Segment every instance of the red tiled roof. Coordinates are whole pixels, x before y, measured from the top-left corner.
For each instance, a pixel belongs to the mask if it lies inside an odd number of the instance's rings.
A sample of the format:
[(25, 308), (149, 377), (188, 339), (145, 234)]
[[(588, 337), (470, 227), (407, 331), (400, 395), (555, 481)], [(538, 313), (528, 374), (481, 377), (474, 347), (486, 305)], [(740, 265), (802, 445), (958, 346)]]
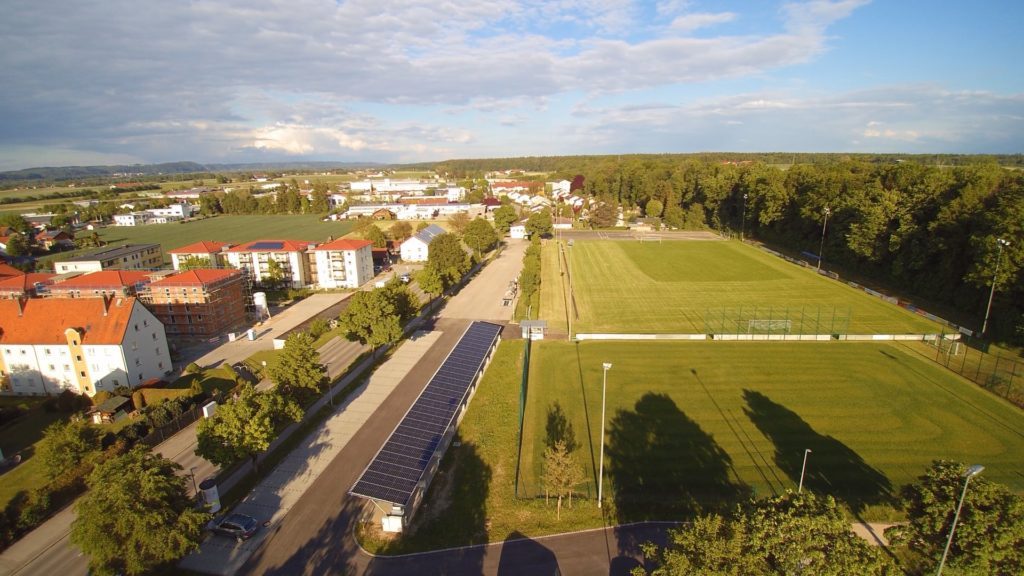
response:
[(209, 253), (213, 253), (220, 252), (223, 247), (231, 245), (229, 243), (214, 241), (201, 241), (195, 243), (168, 251), (169, 254), (186, 254)]
[(22, 271), (7, 264), (0, 262), (0, 277), (22, 276), (26, 274)]
[(104, 344), (120, 344), (123, 340), (135, 302), (135, 298), (119, 298), (108, 301), (102, 298), (56, 299), (0, 300), (0, 317), (3, 321), (0, 331), (0, 344), (67, 344), (65, 329), (75, 328), (83, 332), (82, 343), (87, 345)]
[(351, 239), (339, 239), (331, 242), (320, 245), (313, 249), (316, 251), (338, 251), (357, 250), (366, 246), (372, 246), (372, 242), (367, 240)]
[(399, 199), (399, 203), (407, 205), (424, 205), (428, 206), (433, 205), (445, 205), (450, 204), (446, 197), (404, 197)]
[(133, 286), (138, 283), (150, 280), (149, 272), (139, 271), (108, 270), (85, 274), (71, 278), (60, 283), (56, 286), (60, 288), (76, 288), (99, 287), (122, 286)]
[[(286, 252), (305, 251), (311, 242), (298, 241), (294, 240), (256, 240), (251, 242), (245, 243), (231, 248), (226, 252)], [(260, 243), (281, 243), (281, 249), (259, 248), (254, 249), (253, 246), (262, 244)]]
[(238, 270), (230, 269), (195, 269), (166, 277), (150, 284), (151, 287), (168, 286), (195, 285), (205, 285), (210, 283), (219, 281), (232, 276), (238, 276), (241, 274)]
[(14, 291), (23, 292), (34, 287), (36, 283), (45, 283), (55, 276), (55, 274), (45, 273), (31, 273), (18, 276), (13, 276), (0, 278), (0, 292), (10, 292)]

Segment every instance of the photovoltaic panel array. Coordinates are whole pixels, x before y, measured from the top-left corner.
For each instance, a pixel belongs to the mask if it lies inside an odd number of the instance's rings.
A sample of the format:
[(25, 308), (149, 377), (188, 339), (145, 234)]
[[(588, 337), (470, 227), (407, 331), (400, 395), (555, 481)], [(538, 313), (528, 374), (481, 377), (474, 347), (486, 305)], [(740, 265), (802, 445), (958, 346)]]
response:
[(487, 356), (495, 344), (502, 326), (485, 322), (473, 322), (426, 386), (387, 441), (350, 491), (354, 495), (407, 506), (448, 428), (453, 422)]
[(249, 247), (254, 250), (279, 250), (283, 248), (283, 242), (275, 241), (261, 241), (263, 242), (258, 242)]

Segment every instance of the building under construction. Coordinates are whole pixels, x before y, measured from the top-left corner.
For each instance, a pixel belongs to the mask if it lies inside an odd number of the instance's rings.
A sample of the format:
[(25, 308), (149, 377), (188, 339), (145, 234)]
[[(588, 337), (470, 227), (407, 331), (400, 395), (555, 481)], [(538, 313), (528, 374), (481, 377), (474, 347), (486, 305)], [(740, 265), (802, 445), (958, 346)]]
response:
[(138, 297), (164, 325), (168, 339), (207, 339), (219, 336), (230, 331), (243, 328), (247, 324), (246, 305), (251, 300), (246, 279), (240, 271), (232, 269), (194, 269), (167, 277), (151, 283), (139, 292)]

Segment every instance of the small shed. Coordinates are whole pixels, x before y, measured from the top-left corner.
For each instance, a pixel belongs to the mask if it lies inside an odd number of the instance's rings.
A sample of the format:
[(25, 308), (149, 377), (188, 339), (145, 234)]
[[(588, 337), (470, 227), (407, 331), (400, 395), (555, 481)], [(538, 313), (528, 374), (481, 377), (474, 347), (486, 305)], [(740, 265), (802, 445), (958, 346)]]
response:
[(522, 320), (520, 324), (522, 332), (522, 338), (533, 340), (542, 340), (547, 328), (547, 324), (545, 320)]
[(126, 410), (130, 405), (130, 399), (122, 396), (113, 396), (95, 408), (92, 414), (93, 422), (96, 424), (109, 423), (117, 421), (126, 415)]

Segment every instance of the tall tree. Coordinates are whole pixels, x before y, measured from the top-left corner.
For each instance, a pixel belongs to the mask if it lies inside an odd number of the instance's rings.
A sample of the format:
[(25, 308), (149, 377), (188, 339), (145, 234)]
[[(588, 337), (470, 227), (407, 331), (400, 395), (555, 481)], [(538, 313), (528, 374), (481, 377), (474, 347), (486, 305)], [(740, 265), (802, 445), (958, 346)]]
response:
[(503, 235), (509, 232), (510, 227), (519, 217), (514, 207), (506, 204), (499, 207), (493, 212), (494, 225)]
[(478, 257), (484, 252), (491, 250), (497, 243), (499, 238), (492, 224), (482, 218), (476, 218), (467, 225), (463, 233), (463, 242), (468, 246), (474, 250)]
[(88, 481), (89, 491), (76, 504), (77, 516), (71, 527), (71, 541), (89, 556), (92, 572), (98, 574), (143, 574), (171, 563), (197, 548), (210, 515), (195, 508), (188, 496), (184, 477), (175, 474), (181, 467), (140, 447), (136, 449), (98, 465), (90, 475)]
[(267, 269), (263, 281), (273, 287), (278, 288), (287, 280), (287, 273), (283, 264), (274, 258), (270, 258), (267, 264)]
[(205, 257), (196, 255), (188, 255), (183, 258), (179, 259), (178, 269), (181, 271), (186, 271), (195, 269), (208, 268), (212, 267), (209, 257)]
[(386, 247), (387, 240), (384, 234), (378, 226), (371, 224), (362, 231), (363, 238), (373, 243), (373, 247), (378, 248), (382, 248)]
[(347, 338), (371, 346), (373, 350), (382, 345), (396, 342), (402, 335), (400, 311), (383, 287), (369, 291), (359, 291), (350, 298), (349, 304), (340, 317), (341, 326), (345, 329)]
[(220, 405), (213, 416), (200, 420), (197, 430), (197, 441), (196, 454), (224, 468), (248, 456), (256, 468), (258, 455), (269, 448), (271, 442), (276, 438), (280, 428), (289, 422), (299, 422), (303, 414), (297, 403), (276, 391), (260, 393), (249, 383), (242, 385), (236, 398)]
[(18, 233), (13, 233), (8, 237), (5, 252), (12, 257), (19, 257), (29, 254), (30, 250), (29, 243), (25, 235)]
[(43, 462), (47, 476), (52, 479), (76, 467), (85, 460), (99, 452), (101, 448), (99, 428), (84, 420), (72, 420), (64, 422), (56, 422), (47, 427), (42, 438), (36, 445), (36, 455)]
[(458, 282), (464, 273), (468, 270), (469, 264), (467, 256), (457, 236), (451, 233), (444, 233), (434, 237), (428, 246), (428, 258), (426, 266), (436, 270), (445, 280), (445, 288), (451, 286)]
[(330, 211), (328, 185), (319, 181), (313, 184), (313, 190), (311, 196), (310, 207), (310, 211), (315, 214), (326, 214)]
[[(1024, 565), (1024, 500), (1002, 485), (990, 482), (980, 475), (970, 480), (947, 561), (948, 567), (962, 574), (1018, 574)], [(907, 513), (908, 523), (895, 526), (886, 531), (886, 535), (894, 545), (907, 547), (922, 570), (935, 571), (945, 547), (958, 503), (964, 488), (966, 467), (961, 463), (937, 460), (915, 483), (905, 486), (901, 492), (902, 503)]]
[(391, 237), (395, 242), (399, 243), (403, 242), (412, 236), (413, 229), (410, 223), (406, 221), (397, 221), (389, 229), (389, 233)]
[(648, 201), (645, 207), (645, 213), (647, 217), (661, 217), (664, 206), (661, 200), (653, 199)]
[(470, 222), (470, 216), (465, 212), (458, 212), (448, 217), (448, 224), (454, 232), (460, 236), (464, 234), (466, 228)]
[(285, 394), (292, 395), (296, 392), (303, 391), (315, 394), (319, 392), (326, 379), (326, 369), (320, 362), (319, 352), (314, 346), (314, 339), (308, 334), (300, 332), (288, 337), (283, 348), (279, 354), (276, 363), (269, 368), (268, 373), (279, 389)]
[(531, 214), (526, 223), (526, 230), (532, 237), (547, 237), (551, 236), (553, 229), (553, 224), (550, 210), (546, 209)]

